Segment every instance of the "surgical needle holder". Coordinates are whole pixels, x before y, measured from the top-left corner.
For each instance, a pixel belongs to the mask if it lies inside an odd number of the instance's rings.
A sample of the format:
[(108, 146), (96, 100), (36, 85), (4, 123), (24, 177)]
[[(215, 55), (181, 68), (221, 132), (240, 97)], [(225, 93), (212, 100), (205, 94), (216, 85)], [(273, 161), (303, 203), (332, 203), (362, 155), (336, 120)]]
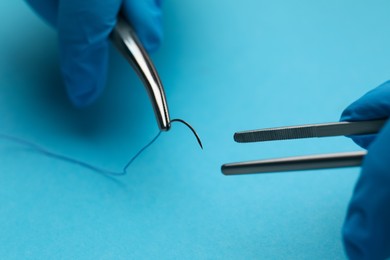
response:
[(112, 41), (125, 58), (132, 66), (141, 80), (148, 93), (151, 102), (160, 131), (169, 131), (171, 122), (164, 89), (159, 76), (149, 56), (136, 35), (129, 23), (121, 17), (118, 17), (116, 25), (111, 34)]
[[(225, 175), (234, 175), (245, 174), (264, 173), (294, 171), (321, 169), (360, 166), (366, 153), (365, 151), (356, 151), (358, 152), (338, 153), (326, 154), (303, 156), (251, 161), (225, 164), (220, 168)], [(318, 124), (270, 128), (240, 132), (234, 133), (234, 141), (241, 143), (258, 142), (293, 139), (334, 136), (342, 135), (346, 136), (368, 134), (373, 134), (379, 132), (387, 120), (378, 120), (351, 122), (341, 122)]]

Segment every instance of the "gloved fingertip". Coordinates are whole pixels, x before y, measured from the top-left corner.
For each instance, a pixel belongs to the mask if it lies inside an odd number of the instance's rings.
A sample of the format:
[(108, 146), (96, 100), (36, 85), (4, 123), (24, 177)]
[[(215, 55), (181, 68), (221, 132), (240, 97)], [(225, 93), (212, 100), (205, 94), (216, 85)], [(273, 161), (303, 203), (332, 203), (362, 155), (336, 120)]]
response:
[(357, 113), (358, 109), (356, 106), (356, 102), (355, 102), (351, 104), (350, 104), (342, 113), (340, 117), (340, 121), (355, 121), (359, 120), (360, 117), (359, 116)]
[(143, 32), (139, 34), (140, 41), (142, 42), (145, 49), (149, 52), (156, 52), (161, 45), (163, 40), (163, 34), (162, 29), (158, 29), (151, 32)]
[(358, 136), (356, 135), (351, 137), (356, 144), (365, 149), (369, 149), (368, 148), (373, 141), (375, 140), (376, 136), (376, 134), (372, 134), (370, 135)]
[(138, 37), (148, 52), (152, 52), (157, 50), (160, 46), (163, 40), (162, 12), (160, 6), (161, 8), (162, 1), (158, 0), (139, 1), (135, 0), (125, 0), (123, 7), (123, 13), (125, 17), (130, 23), (133, 27)]
[(109, 36), (116, 22), (116, 18), (121, 6), (121, 0), (104, 1), (86, 0), (81, 1), (75, 0), (59, 1), (58, 30), (61, 68), (68, 94), (75, 106), (80, 107), (89, 105), (99, 97), (105, 85), (108, 60), (109, 44)]
[(61, 52), (61, 69), (68, 95), (72, 103), (77, 107), (81, 108), (89, 105), (95, 101), (99, 97), (103, 90), (106, 82), (106, 77), (108, 58), (108, 42), (103, 42), (98, 44), (98, 46), (88, 46), (88, 48), (82, 48), (73, 45), (67, 46), (60, 46)]
[(345, 113), (343, 112), (341, 116), (340, 115), (340, 120), (338, 120), (342, 122), (347, 121), (351, 121), (352, 117), (350, 113), (349, 112)]
[(79, 108), (83, 108), (88, 106), (92, 104), (100, 95), (104, 87), (103, 80), (100, 82), (87, 82), (84, 80), (79, 78), (77, 79), (65, 79), (66, 88), (70, 100), (75, 107)]

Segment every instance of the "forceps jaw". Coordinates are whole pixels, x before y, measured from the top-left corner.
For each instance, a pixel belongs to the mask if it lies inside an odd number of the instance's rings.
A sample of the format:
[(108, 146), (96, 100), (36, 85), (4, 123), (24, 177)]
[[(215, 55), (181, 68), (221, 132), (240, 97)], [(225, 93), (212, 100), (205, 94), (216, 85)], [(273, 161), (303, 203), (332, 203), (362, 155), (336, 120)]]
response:
[[(345, 136), (378, 133), (387, 122), (388, 119), (382, 119), (366, 121), (346, 122), (340, 122), (317, 124), (303, 125), (252, 130), (235, 133), (234, 138), (236, 142), (243, 143), (259, 142), (281, 140), (332, 136), (345, 135)], [(347, 153), (339, 153), (292, 157), (281, 158), (243, 162), (224, 164), (221, 168), (222, 173), (226, 175), (281, 172), (321, 169), (323, 169), (360, 166), (367, 152), (351, 152)]]
[(252, 174), (296, 171), (313, 170), (324, 169), (339, 168), (360, 166), (366, 154), (365, 150), (356, 152), (336, 153), (330, 154), (326, 154), (302, 156), (289, 157), (272, 159), (252, 161), (232, 163), (222, 165), (221, 170), (224, 175), (233, 175)]
[(113, 43), (135, 70), (137, 74), (142, 81), (146, 89), (153, 107), (153, 108), (160, 131), (167, 131), (170, 129), (171, 123), (164, 89), (158, 74), (150, 58), (131, 27), (122, 17), (118, 17), (117, 23), (111, 34), (111, 38)]

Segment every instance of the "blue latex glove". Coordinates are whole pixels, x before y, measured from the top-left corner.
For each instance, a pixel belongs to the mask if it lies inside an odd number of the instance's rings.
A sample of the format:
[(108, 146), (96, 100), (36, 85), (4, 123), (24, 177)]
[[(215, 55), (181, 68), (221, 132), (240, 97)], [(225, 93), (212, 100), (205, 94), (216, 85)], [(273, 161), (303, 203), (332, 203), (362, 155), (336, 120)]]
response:
[[(390, 256), (390, 120), (379, 134), (360, 137), (356, 136), (352, 136), (353, 140), (362, 147), (368, 149), (368, 153), (363, 162), (361, 174), (356, 185), (348, 210), (343, 229), (343, 235), (345, 248), (348, 255), (351, 259), (384, 259)], [(385, 118), (390, 117), (390, 80), (377, 88), (371, 91), (348, 107), (343, 113), (341, 119), (343, 121), (354, 121)]]
[(124, 18), (130, 22), (147, 51), (154, 51), (160, 44), (162, 39), (161, 6), (162, 0), (68, 0), (61, 1), (59, 0), (26, 0), (39, 15), (58, 30), (60, 54), (61, 69), (69, 97), (76, 106), (81, 107), (88, 105), (96, 99), (101, 93), (106, 83), (106, 79), (109, 48), (109, 35), (116, 23), (116, 18), (120, 9), (123, 13)]

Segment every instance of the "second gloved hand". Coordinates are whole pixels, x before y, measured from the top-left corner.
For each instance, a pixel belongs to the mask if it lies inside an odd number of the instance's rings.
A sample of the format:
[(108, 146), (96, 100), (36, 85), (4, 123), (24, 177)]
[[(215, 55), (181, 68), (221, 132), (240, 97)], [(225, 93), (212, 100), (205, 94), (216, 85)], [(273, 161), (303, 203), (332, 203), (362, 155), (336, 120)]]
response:
[(58, 30), (60, 54), (61, 70), (70, 99), (76, 106), (81, 107), (85, 106), (93, 102), (101, 93), (106, 83), (106, 79), (109, 47), (109, 36), (116, 23), (116, 19), (120, 10), (125, 18), (131, 23), (140, 40), (143, 44), (147, 51), (154, 51), (160, 44), (162, 39), (161, 4), (161, 0), (113, 0), (109, 1), (89, 0), (68, 0), (64, 1), (54, 0), (26, 0), (35, 11), (44, 19)]
[[(352, 136), (353, 140), (361, 146), (369, 150), (363, 162), (361, 174), (356, 185), (348, 210), (343, 229), (344, 246), (348, 256), (352, 259), (384, 259), (390, 257), (390, 122), (389, 120), (382, 130), (377, 135), (359, 136)], [(389, 118), (390, 116), (390, 80), (368, 93), (348, 107), (343, 113), (341, 119), (343, 121), (354, 121)]]

